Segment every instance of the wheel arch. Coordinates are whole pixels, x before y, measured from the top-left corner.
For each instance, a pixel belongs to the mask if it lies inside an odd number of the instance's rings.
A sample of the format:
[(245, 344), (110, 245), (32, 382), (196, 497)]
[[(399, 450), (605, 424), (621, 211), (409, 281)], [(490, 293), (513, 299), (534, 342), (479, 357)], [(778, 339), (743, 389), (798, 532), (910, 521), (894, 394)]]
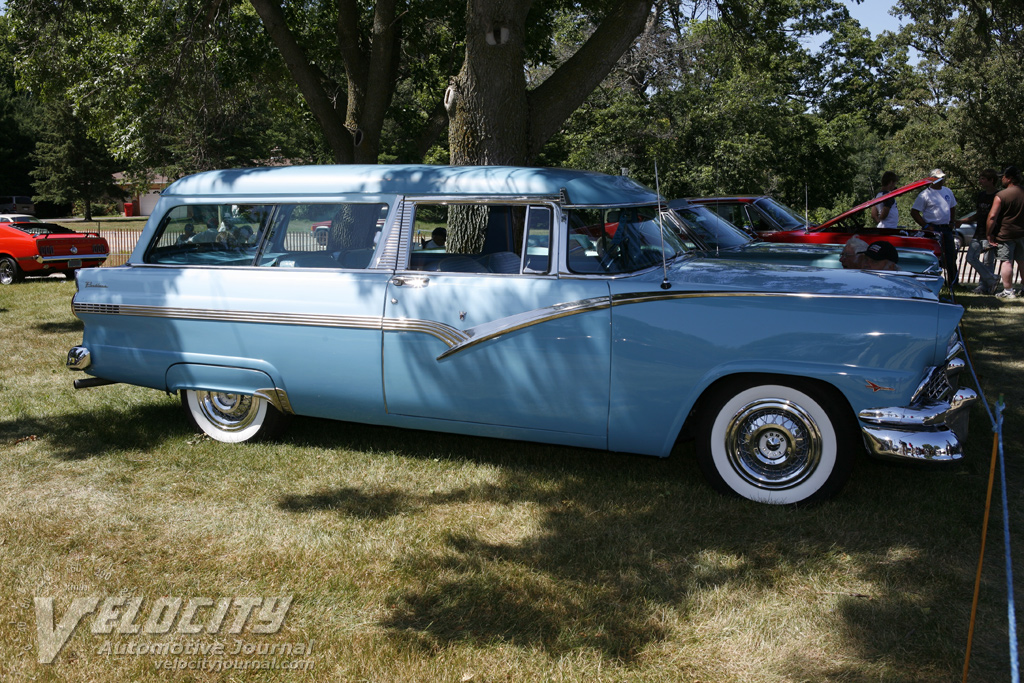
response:
[(747, 386), (755, 384), (782, 384), (792, 386), (797, 389), (810, 388), (819, 392), (837, 407), (837, 414), (843, 416), (845, 428), (857, 429), (857, 421), (850, 401), (837, 386), (822, 378), (793, 373), (769, 373), (749, 371), (737, 371), (720, 376), (709, 383), (698, 395), (676, 436), (676, 443), (692, 439), (696, 422), (701, 419), (701, 414), (713, 397), (734, 387)]

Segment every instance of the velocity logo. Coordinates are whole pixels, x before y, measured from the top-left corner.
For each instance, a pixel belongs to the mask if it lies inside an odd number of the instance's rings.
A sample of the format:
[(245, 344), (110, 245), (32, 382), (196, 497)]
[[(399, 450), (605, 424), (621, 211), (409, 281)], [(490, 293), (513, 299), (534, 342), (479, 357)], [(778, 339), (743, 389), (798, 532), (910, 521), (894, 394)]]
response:
[(226, 624), (228, 634), (239, 634), (244, 630), (256, 634), (274, 634), (280, 630), (292, 602), (292, 597), (223, 597), (216, 600), (209, 598), (160, 597), (147, 606), (143, 597), (122, 595), (113, 597), (83, 597), (74, 599), (58, 622), (54, 613), (54, 599), (50, 597), (34, 597), (37, 631), (38, 663), (51, 664), (86, 616), (92, 615), (91, 634), (163, 635), (170, 633), (194, 635), (219, 633)]

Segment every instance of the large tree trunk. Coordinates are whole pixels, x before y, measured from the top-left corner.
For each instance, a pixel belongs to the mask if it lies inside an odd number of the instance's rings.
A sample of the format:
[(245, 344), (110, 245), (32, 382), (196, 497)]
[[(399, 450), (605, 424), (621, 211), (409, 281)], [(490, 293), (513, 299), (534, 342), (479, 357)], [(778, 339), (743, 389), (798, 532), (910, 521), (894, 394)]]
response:
[(527, 91), (524, 51), (527, 16), (532, 0), (467, 0), (466, 56), (461, 71), (452, 81), (444, 100), (449, 113), (449, 140), (452, 164), (507, 165), (527, 165), (538, 155), (542, 147), (608, 74), (643, 29), (654, 0), (618, 0), (585, 44), (533, 91)]
[(452, 164), (507, 165), (522, 165), (529, 160), (529, 112), (525, 74), (524, 43), (529, 2), (522, 0), (468, 0), (467, 17), (466, 54), (461, 71), (453, 80), (447, 92), (445, 101), (449, 114), (449, 145)]

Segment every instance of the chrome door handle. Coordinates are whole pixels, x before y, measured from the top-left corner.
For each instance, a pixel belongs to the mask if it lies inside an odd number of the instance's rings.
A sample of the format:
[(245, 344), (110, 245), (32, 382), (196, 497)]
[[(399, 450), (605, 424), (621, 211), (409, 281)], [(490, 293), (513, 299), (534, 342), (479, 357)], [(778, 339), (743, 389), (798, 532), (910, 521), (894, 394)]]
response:
[(429, 277), (423, 276), (395, 276), (389, 281), (394, 285), (398, 287), (405, 286), (416, 288), (426, 287), (429, 283)]

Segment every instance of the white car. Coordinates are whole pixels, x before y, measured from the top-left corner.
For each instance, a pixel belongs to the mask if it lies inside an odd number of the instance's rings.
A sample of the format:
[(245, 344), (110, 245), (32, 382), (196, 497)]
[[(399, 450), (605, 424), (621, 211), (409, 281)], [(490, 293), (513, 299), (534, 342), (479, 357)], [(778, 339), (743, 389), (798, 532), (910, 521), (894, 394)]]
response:
[(34, 222), (42, 222), (34, 216), (26, 214), (15, 214), (0, 214), (0, 223)]

